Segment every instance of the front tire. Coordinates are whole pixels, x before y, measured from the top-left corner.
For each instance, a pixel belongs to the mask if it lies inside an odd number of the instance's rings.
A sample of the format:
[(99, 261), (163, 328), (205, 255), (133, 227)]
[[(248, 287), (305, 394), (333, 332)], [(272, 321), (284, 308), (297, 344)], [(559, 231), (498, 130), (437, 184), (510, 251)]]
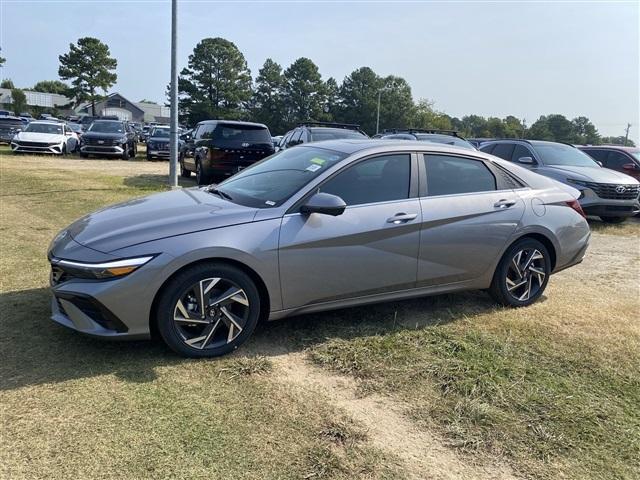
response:
[(626, 217), (619, 217), (601, 216), (600, 218), (604, 223), (613, 224), (618, 224), (622, 223), (626, 221)]
[(156, 313), (158, 331), (165, 342), (171, 349), (182, 356), (196, 358), (222, 356), (234, 350), (247, 340), (254, 330), (258, 322), (260, 313), (260, 296), (254, 283), (248, 275), (238, 268), (222, 263), (211, 262), (190, 267), (173, 278), (162, 291)]
[(187, 170), (184, 165), (183, 157), (181, 156), (179, 161), (180, 169), (180, 173), (183, 178), (189, 178), (191, 175), (191, 171)]
[(505, 306), (518, 307), (528, 306), (536, 301), (542, 294), (546, 288), (551, 271), (551, 264), (549, 252), (542, 243), (532, 238), (524, 238), (514, 243), (504, 254), (496, 270), (489, 290), (490, 294), (495, 301)]
[(129, 160), (130, 156), (130, 153), (128, 144), (124, 144), (123, 147), (123, 152), (121, 156), (122, 160)]
[(197, 183), (199, 186), (208, 185), (212, 182), (210, 182), (210, 177), (204, 173), (201, 163), (200, 159), (196, 160), (196, 179)]
[(80, 153), (80, 157), (83, 158), (89, 158), (89, 154), (81, 152)]

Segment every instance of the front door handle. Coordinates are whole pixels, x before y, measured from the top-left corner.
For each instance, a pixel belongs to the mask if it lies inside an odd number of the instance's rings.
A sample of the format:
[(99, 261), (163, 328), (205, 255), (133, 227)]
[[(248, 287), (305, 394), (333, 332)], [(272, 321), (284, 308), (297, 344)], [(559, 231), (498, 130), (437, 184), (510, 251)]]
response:
[(411, 221), (414, 220), (417, 216), (417, 214), (411, 214), (399, 213), (395, 215), (394, 216), (387, 219), (387, 223), (400, 224), (406, 223)]
[(501, 208), (503, 209), (511, 207), (511, 206), (515, 205), (516, 202), (517, 201), (513, 200), (502, 199), (495, 203), (494, 202), (494, 207), (497, 208)]

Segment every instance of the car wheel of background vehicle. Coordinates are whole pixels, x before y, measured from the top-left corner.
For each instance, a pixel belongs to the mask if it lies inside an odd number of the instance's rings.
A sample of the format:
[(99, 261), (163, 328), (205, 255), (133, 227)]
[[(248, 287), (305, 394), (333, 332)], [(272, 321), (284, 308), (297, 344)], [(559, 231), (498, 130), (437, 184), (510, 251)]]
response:
[(148, 154), (146, 154), (146, 157), (147, 161), (151, 161), (154, 159)]
[(124, 160), (128, 160), (130, 157), (130, 153), (128, 148), (128, 144), (124, 144), (123, 147), (123, 152), (121, 158)]
[(189, 357), (212, 357), (226, 354), (234, 350), (248, 338), (256, 327), (260, 313), (260, 298), (257, 288), (249, 276), (240, 269), (226, 264), (212, 262), (194, 266), (180, 273), (169, 282), (161, 293), (156, 312), (157, 327), (162, 338), (170, 348), (181, 355)]
[(89, 158), (89, 154), (81, 152), (80, 153), (80, 157), (83, 158)]
[(191, 175), (191, 171), (187, 170), (184, 165), (183, 161), (181, 158), (179, 165), (180, 163), (180, 172), (181, 176), (185, 178), (189, 178)]
[(201, 164), (200, 159), (196, 160), (196, 176), (197, 184), (200, 185), (207, 185), (210, 183), (209, 178), (209, 176), (204, 173)]
[(132, 146), (132, 152), (131, 157), (134, 158), (136, 157), (137, 153), (137, 146), (135, 142), (134, 142)]
[(67, 153), (67, 146), (66, 142), (62, 144), (61, 155), (66, 155)]
[(545, 246), (540, 242), (531, 238), (525, 238), (514, 243), (504, 254), (495, 272), (489, 292), (493, 299), (504, 306), (520, 307), (532, 304), (541, 296), (545, 289), (551, 272), (550, 256)]
[(626, 217), (617, 217), (601, 216), (600, 219), (605, 223), (616, 224), (623, 223), (626, 219)]

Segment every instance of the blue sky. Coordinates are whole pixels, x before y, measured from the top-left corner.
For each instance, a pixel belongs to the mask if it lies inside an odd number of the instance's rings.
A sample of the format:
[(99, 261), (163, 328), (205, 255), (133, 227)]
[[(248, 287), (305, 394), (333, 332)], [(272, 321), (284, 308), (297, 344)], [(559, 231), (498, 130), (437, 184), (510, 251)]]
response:
[[(437, 108), (455, 117), (473, 113), (488, 116), (516, 115), (531, 124), (541, 114), (560, 113), (572, 118), (579, 115), (589, 116), (604, 135), (623, 135), (626, 122), (632, 122), (631, 137), (639, 144), (640, 117), (639, 2), (246, 2), (217, 2), (196, 0), (179, 2), (179, 63), (182, 68), (196, 43), (202, 38), (220, 36), (233, 41), (245, 55), (254, 76), (268, 56), (285, 67), (302, 55), (314, 60), (326, 80), (331, 75), (339, 81), (358, 66), (370, 66), (381, 75), (394, 74), (408, 79), (416, 99), (427, 98), (435, 102)], [(57, 1), (0, 0), (0, 45), (7, 62), (0, 75), (25, 88), (40, 80), (57, 78), (58, 56), (81, 36), (95, 36), (107, 43), (118, 62), (118, 84), (112, 89), (135, 101), (145, 98), (164, 102), (164, 89), (169, 80), (170, 8), (169, 1)]]

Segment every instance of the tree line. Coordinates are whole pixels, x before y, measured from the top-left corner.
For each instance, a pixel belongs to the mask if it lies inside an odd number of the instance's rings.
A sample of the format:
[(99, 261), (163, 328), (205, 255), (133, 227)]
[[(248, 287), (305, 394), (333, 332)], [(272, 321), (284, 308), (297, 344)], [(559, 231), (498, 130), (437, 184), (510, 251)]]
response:
[[(414, 100), (411, 87), (404, 78), (392, 75), (382, 76), (368, 67), (361, 67), (348, 74), (340, 83), (331, 77), (324, 80), (317, 65), (309, 58), (301, 57), (285, 68), (271, 58), (267, 58), (254, 79), (243, 54), (233, 42), (222, 38), (205, 38), (196, 45), (188, 59), (187, 66), (180, 72), (178, 83), (179, 103), (178, 108), (180, 123), (193, 125), (202, 120), (216, 118), (254, 121), (266, 124), (274, 134), (281, 134), (303, 121), (328, 121), (357, 124), (369, 135), (388, 128), (431, 128), (454, 130), (468, 138), (527, 138), (581, 144), (624, 143), (625, 137), (602, 137), (593, 123), (585, 116), (569, 119), (560, 114), (543, 115), (528, 127), (523, 120), (511, 115), (502, 118), (468, 115), (458, 118), (437, 110), (432, 102), (426, 99)], [(74, 105), (88, 101), (94, 105), (117, 81), (117, 60), (111, 57), (108, 46), (96, 38), (84, 37), (69, 46), (69, 51), (59, 56), (60, 65), (58, 73), (61, 80), (70, 80), (70, 84), (57, 80), (40, 81), (33, 86), (32, 90), (62, 94), (74, 99)]]

